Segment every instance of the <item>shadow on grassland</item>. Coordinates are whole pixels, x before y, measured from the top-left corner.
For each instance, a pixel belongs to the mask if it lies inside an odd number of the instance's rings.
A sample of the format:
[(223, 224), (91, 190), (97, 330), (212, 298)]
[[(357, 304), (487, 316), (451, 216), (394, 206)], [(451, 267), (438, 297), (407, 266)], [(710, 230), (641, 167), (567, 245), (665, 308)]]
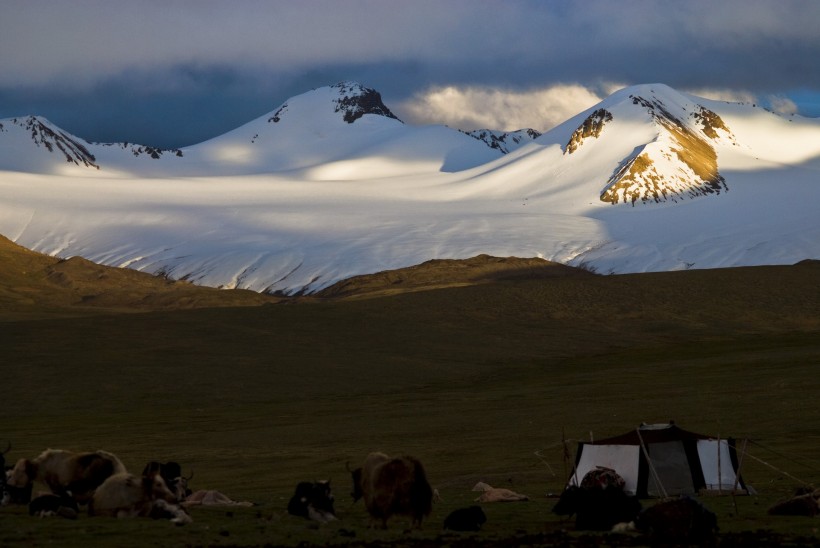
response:
[[(778, 452), (762, 456), (773, 466), (814, 484), (820, 480), (816, 471), (796, 465), (791, 455), (810, 463), (820, 458), (817, 364), (820, 353), (820, 270), (816, 261), (793, 266), (630, 275), (488, 276), (494, 258), (479, 260), (480, 284), (466, 276), (424, 273), (438, 289), (420, 290), (422, 277), (412, 276), (412, 290), (379, 297), (379, 283), (367, 281), (371, 297), (270, 299), (218, 307), (208, 299), (234, 298), (233, 293), (186, 286), (178, 293), (167, 280), (139, 281), (148, 285), (110, 282), (117, 273), (80, 262), (70, 281), (104, 275), (103, 284), (71, 282), (36, 268), (19, 268), (27, 258), (0, 261), (0, 296), (5, 304), (0, 325), (0, 374), (4, 380), (2, 437), (14, 443), (7, 460), (34, 456), (47, 447), (111, 450), (133, 471), (151, 460), (176, 460), (196, 472), (193, 488), (217, 489), (236, 499), (253, 500), (258, 507), (243, 510), (195, 509), (191, 525), (176, 529), (163, 522), (138, 523), (82, 517), (75, 522), (31, 519), (25, 511), (0, 509), (2, 545), (239, 545), (465, 545), (465, 537), (439, 534), (440, 523), (450, 510), (473, 503), (475, 481), (485, 480), (531, 495), (530, 503), (486, 507), (489, 523), (470, 545), (541, 544), (559, 542), (572, 525), (550, 514), (553, 501), (544, 495), (560, 490), (567, 475), (561, 442), (617, 434), (640, 423), (673, 420), (687, 429), (755, 439)], [(412, 453), (422, 459), (442, 497), (423, 532), (405, 535), (397, 522), (386, 532), (368, 531), (363, 506), (349, 504), (346, 464), (359, 462), (371, 450)], [(817, 539), (815, 520), (767, 517), (768, 504), (794, 490), (793, 478), (749, 460), (743, 474), (761, 495), (732, 502), (728, 496), (704, 502), (717, 513), (727, 546), (739, 539)], [(287, 515), (284, 509), (297, 481), (331, 478), (341, 523), (319, 528)], [(394, 290), (396, 275), (406, 281), (407, 273), (382, 273)], [(640, 545), (637, 537), (619, 537), (618, 544)], [(459, 264), (443, 264), (446, 269), (470, 271)], [(83, 300), (95, 287), (101, 296)]]

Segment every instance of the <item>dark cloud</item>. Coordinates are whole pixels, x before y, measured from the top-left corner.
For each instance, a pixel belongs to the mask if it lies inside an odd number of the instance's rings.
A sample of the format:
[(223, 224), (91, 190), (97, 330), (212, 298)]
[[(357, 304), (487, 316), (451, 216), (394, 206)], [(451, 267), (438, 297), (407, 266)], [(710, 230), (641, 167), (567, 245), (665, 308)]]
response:
[(149, 0), (127, 3), (98, 0), (6, 0), (0, 11), (0, 117), (38, 113), (82, 137), (97, 141), (128, 140), (163, 146), (180, 146), (204, 140), (268, 112), (293, 95), (342, 80), (356, 80), (380, 90), (388, 104), (405, 102), (430, 88), (446, 86), (479, 86), (518, 92), (575, 83), (598, 91), (609, 83), (663, 82), (680, 89), (713, 88), (791, 98), (803, 114), (817, 113), (820, 79), (816, 66), (820, 53), (820, 1), (705, 0), (556, 1), (415, 0), (411, 2), (363, 0), (317, 0), (309, 2), (183, 0), (171, 3)]

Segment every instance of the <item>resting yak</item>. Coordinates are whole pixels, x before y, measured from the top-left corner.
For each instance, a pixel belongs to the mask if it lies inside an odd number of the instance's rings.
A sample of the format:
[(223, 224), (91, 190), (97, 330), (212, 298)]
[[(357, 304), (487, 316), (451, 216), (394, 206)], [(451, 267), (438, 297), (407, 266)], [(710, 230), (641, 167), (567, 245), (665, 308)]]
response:
[(660, 502), (647, 508), (640, 513), (635, 521), (636, 529), (649, 535), (654, 544), (661, 543), (692, 544), (708, 542), (714, 538), (718, 531), (717, 518), (715, 514), (703, 506), (699, 501), (686, 496)]
[(388, 520), (395, 515), (405, 515), (411, 517), (411, 527), (421, 527), (422, 521), (432, 512), (433, 490), (429, 483), (423, 466), (416, 458), (409, 456), (390, 457), (383, 453), (375, 452), (368, 455), (362, 467), (352, 470), (353, 490), (352, 494), (354, 502), (362, 498), (374, 524), (380, 522), (381, 528), (386, 528)]
[(106, 451), (82, 452), (78, 453), (64, 450), (47, 449), (33, 459), (19, 459), (7, 478), (9, 486), (22, 489), (31, 486), (34, 481), (42, 481), (54, 494), (61, 495), (70, 493), (78, 503), (84, 504), (90, 501), (95, 489), (103, 483), (109, 476), (126, 471), (125, 467), (116, 456)]
[(777, 502), (768, 509), (768, 514), (772, 515), (815, 516), (820, 514), (820, 505), (817, 500), (820, 499), (820, 489), (815, 490), (804, 488), (800, 488), (795, 491), (793, 496), (788, 499)]
[(567, 487), (554, 507), (553, 512), (559, 515), (576, 516), (576, 529), (606, 531), (611, 530), (616, 524), (634, 521), (641, 509), (641, 504), (636, 497), (625, 492), (623, 479), (613, 470), (601, 468), (589, 472), (582, 481), (580, 487), (572, 485)]
[(476, 532), (480, 530), (482, 526), (486, 523), (487, 519), (485, 514), (480, 506), (476, 505), (469, 507), (457, 509), (451, 512), (445, 519), (443, 529), (451, 531), (471, 531)]
[(75, 500), (68, 494), (59, 495), (51, 494), (45, 494), (37, 497), (30, 502), (29, 507), (29, 515), (42, 517), (57, 516), (63, 517), (69, 519), (76, 519), (79, 512), (79, 508)]
[(169, 490), (165, 482), (159, 474), (139, 476), (125, 472), (110, 476), (97, 488), (89, 505), (88, 511), (90, 516), (105, 516), (122, 518), (137, 517), (166, 518), (177, 524), (189, 523), (191, 519), (185, 511), (176, 504), (178, 500), (175, 494)]
[(182, 476), (182, 469), (180, 464), (174, 461), (165, 462), (151, 461), (147, 463), (142, 472), (143, 477), (153, 474), (159, 474), (165, 482), (167, 487), (176, 495), (177, 499), (181, 501), (186, 499), (192, 492), (187, 483), (193, 478), (193, 471), (189, 477)]
[(287, 509), (289, 514), (302, 517), (323, 523), (329, 522), (337, 519), (334, 508), (334, 497), (332, 493), (329, 479), (324, 481), (310, 482), (304, 481), (297, 484), (294, 494), (289, 501)]

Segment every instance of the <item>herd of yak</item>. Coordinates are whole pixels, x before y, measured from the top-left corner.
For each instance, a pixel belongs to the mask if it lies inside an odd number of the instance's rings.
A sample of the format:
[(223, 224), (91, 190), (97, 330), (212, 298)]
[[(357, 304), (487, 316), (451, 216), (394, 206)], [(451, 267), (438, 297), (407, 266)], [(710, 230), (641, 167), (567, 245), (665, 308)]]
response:
[[(30, 515), (75, 518), (84, 506), (89, 516), (144, 517), (169, 520), (178, 525), (192, 522), (187, 509), (191, 504), (204, 504), (202, 492), (192, 493), (178, 463), (148, 462), (140, 475), (130, 473), (116, 456), (106, 451), (78, 452), (48, 449), (33, 459), (20, 458), (14, 465), (6, 466), (5, 455), (12, 448), (10, 444), (0, 455), (2, 504), (28, 504)], [(638, 531), (657, 539), (678, 542), (701, 542), (715, 537), (718, 527), (716, 515), (693, 498), (681, 497), (659, 502), (644, 509), (635, 496), (624, 490), (624, 481), (614, 470), (599, 468), (586, 475), (578, 486), (568, 485), (553, 508), (555, 515), (575, 517), (575, 529), (598, 531)], [(418, 459), (407, 455), (391, 457), (379, 451), (368, 455), (360, 467), (351, 470), (354, 502), (362, 499), (373, 526), (385, 528), (393, 516), (409, 517), (411, 528), (418, 528), (430, 514), (438, 493), (429, 483), (424, 467)], [(328, 481), (299, 482), (286, 508), (289, 514), (324, 523), (337, 519), (330, 485)], [(480, 505), (453, 510), (444, 521), (444, 529), (452, 531), (479, 531), (487, 519)], [(817, 515), (819, 492), (802, 493), (783, 505), (771, 508), (770, 513)], [(494, 498), (487, 492), (476, 501), (509, 500), (528, 500), (523, 495), (512, 499), (506, 492)], [(44, 484), (50, 491), (32, 498), (34, 482)], [(223, 497), (215, 499), (217, 504), (240, 504)], [(508, 491), (493, 489), (481, 483), (490, 491)]]

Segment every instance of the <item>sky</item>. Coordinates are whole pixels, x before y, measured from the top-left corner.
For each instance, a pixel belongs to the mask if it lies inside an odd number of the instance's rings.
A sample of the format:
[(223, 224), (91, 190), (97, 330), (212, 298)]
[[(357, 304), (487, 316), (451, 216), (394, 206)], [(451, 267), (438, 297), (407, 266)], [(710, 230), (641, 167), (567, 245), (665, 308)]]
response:
[(40, 114), (73, 134), (95, 142), (130, 142), (162, 147), (183, 147), (206, 140), (274, 110), (290, 97), (344, 80), (355, 80), (380, 92), (386, 105), (407, 124), (445, 124), (460, 129), (547, 130), (625, 86), (658, 82), (709, 98), (757, 102), (782, 113), (818, 117), (820, 113), (820, 4), (815, 0), (577, 0), (159, 0), (0, 0), (0, 118)]

